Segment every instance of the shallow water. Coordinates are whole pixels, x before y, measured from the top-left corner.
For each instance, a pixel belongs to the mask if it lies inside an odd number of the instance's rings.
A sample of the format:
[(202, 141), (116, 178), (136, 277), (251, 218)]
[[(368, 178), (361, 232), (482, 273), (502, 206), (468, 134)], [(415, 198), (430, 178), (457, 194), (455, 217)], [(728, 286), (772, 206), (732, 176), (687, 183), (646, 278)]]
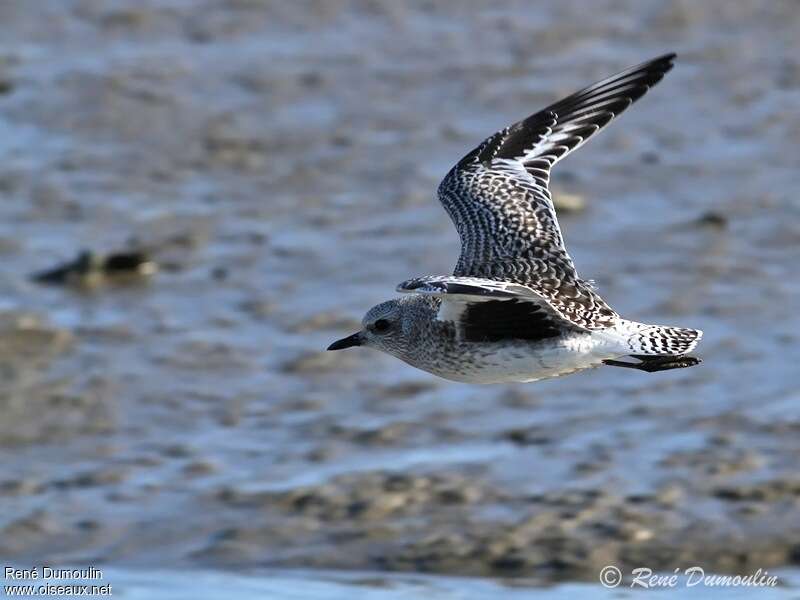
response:
[[(750, 598), (754, 595), (769, 600), (788, 600), (800, 597), (797, 586), (800, 581), (796, 572), (779, 570), (780, 585), (772, 587), (709, 587), (687, 586), (687, 579), (680, 580), (672, 587), (644, 589), (630, 587), (629, 581), (617, 588), (605, 588), (599, 585), (583, 584), (561, 584), (535, 588), (516, 582), (498, 582), (484, 579), (436, 576), (404, 575), (388, 575), (384, 573), (348, 573), (317, 571), (272, 571), (244, 574), (215, 571), (199, 571), (137, 570), (112, 568), (103, 570), (102, 583), (111, 583), (112, 595), (130, 599), (176, 600), (190, 597), (202, 600), (224, 597), (294, 600), (332, 600), (358, 598), (365, 600), (401, 600), (421, 598), (457, 600), (481, 600), (501, 597), (514, 599), (531, 598), (574, 599), (590, 598), (629, 599), (652, 597), (653, 593), (669, 594), (669, 598), (697, 598), (700, 592), (703, 598)], [(80, 584), (78, 580), (58, 580), (61, 585)]]
[[(302, 2), (152, 0), (146, 3), (77, 1), (2, 4), (0, 74), (12, 87), (0, 100), (0, 347), (4, 377), (0, 387), (0, 557), (11, 560), (231, 568), (269, 565), (535, 577), (539, 580), (595, 580), (599, 567), (610, 562), (664, 569), (696, 563), (726, 572), (796, 563), (800, 519), (798, 321), (797, 107), (800, 95), (797, 9), (790, 1), (759, 7), (722, 3), (612, 2), (587, 13), (583, 1), (503, 5)], [(456, 233), (433, 196), (441, 175), (486, 134), (591, 81), (672, 48), (681, 54), (675, 71), (608, 130), (558, 168), (554, 187), (586, 198), (587, 210), (560, 218), (575, 263), (619, 312), (637, 320), (680, 324), (705, 329), (699, 368), (652, 375), (605, 368), (535, 385), (478, 387), (447, 383), (368, 350), (325, 354), (329, 342), (353, 331), (367, 307), (392, 296), (396, 283), (416, 275), (450, 272), (458, 251)], [(116, 251), (132, 237), (152, 248), (163, 269), (150, 283), (82, 291), (37, 286), (27, 275), (73, 257), (81, 247)]]

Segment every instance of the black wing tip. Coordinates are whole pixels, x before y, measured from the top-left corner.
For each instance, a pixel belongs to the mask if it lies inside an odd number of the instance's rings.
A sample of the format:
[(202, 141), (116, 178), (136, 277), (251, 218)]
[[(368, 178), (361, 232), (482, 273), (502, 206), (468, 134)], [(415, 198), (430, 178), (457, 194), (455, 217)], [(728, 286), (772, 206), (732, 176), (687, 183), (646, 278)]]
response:
[(664, 61), (667, 62), (673, 62), (677, 57), (677, 52), (669, 52), (662, 55), (656, 57), (651, 61), (656, 62)]
[[(677, 53), (671, 52), (656, 57), (641, 64), (638, 68), (649, 70), (653, 70), (660, 71), (663, 75), (674, 67), (675, 61), (677, 58)], [(634, 66), (634, 70), (638, 69)]]
[[(584, 137), (583, 141), (601, 129), (659, 82), (673, 67), (677, 56), (677, 52), (668, 52), (626, 69), (586, 87), (490, 136), (480, 145), (460, 160), (456, 167), (461, 167), (476, 161), (488, 167), (495, 158), (513, 159), (534, 148), (538, 139), (548, 134), (561, 118), (569, 119), (578, 117), (582, 108), (588, 113), (598, 113), (598, 118), (604, 121), (589, 135)], [(626, 105), (605, 111), (609, 113), (606, 119), (601, 112), (596, 111), (592, 103), (600, 95), (628, 91)], [(620, 95), (619, 100), (625, 99), (625, 95)]]
[[(586, 92), (621, 82), (627, 79), (636, 79), (640, 80), (649, 87), (659, 82), (665, 74), (669, 72), (674, 66), (677, 55), (674, 51), (653, 58), (625, 69), (617, 73), (595, 83), (575, 94), (573, 96), (578, 97), (582, 96)], [(648, 82), (647, 77), (651, 78)]]

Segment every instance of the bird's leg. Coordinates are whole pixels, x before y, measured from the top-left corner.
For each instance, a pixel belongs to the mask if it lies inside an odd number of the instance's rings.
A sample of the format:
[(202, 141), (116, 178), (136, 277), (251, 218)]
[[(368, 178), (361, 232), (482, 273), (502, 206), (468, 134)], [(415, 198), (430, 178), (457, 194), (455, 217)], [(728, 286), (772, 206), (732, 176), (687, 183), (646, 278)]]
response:
[(633, 355), (631, 356), (640, 360), (640, 363), (631, 363), (623, 361), (613, 360), (604, 360), (603, 364), (610, 366), (630, 368), (650, 373), (694, 366), (700, 363), (700, 359), (690, 356), (661, 356)]

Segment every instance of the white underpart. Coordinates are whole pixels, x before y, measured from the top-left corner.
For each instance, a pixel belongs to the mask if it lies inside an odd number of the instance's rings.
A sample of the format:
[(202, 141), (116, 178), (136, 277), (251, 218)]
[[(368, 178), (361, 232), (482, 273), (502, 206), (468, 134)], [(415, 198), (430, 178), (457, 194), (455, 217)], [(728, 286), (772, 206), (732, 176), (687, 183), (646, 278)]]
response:
[(605, 360), (624, 356), (626, 351), (622, 342), (617, 336), (603, 332), (589, 334), (579, 333), (563, 336), (547, 342), (526, 343), (521, 341), (511, 343), (506, 341), (482, 344), (485, 354), (479, 357), (472, 356), (469, 368), (460, 372), (431, 371), (440, 376), (455, 381), (481, 384), (523, 382), (529, 382), (555, 377), (598, 366)]

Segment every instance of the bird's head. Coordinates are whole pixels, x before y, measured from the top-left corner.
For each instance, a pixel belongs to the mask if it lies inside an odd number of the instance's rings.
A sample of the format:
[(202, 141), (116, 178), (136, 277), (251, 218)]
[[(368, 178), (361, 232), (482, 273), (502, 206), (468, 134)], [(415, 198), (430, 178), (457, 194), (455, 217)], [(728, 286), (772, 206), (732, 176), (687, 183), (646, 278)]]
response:
[(401, 358), (406, 352), (408, 333), (405, 326), (403, 299), (396, 299), (381, 303), (373, 307), (367, 312), (362, 321), (362, 329), (354, 334), (339, 340), (329, 346), (327, 350), (338, 350), (356, 346), (365, 346), (374, 348)]

